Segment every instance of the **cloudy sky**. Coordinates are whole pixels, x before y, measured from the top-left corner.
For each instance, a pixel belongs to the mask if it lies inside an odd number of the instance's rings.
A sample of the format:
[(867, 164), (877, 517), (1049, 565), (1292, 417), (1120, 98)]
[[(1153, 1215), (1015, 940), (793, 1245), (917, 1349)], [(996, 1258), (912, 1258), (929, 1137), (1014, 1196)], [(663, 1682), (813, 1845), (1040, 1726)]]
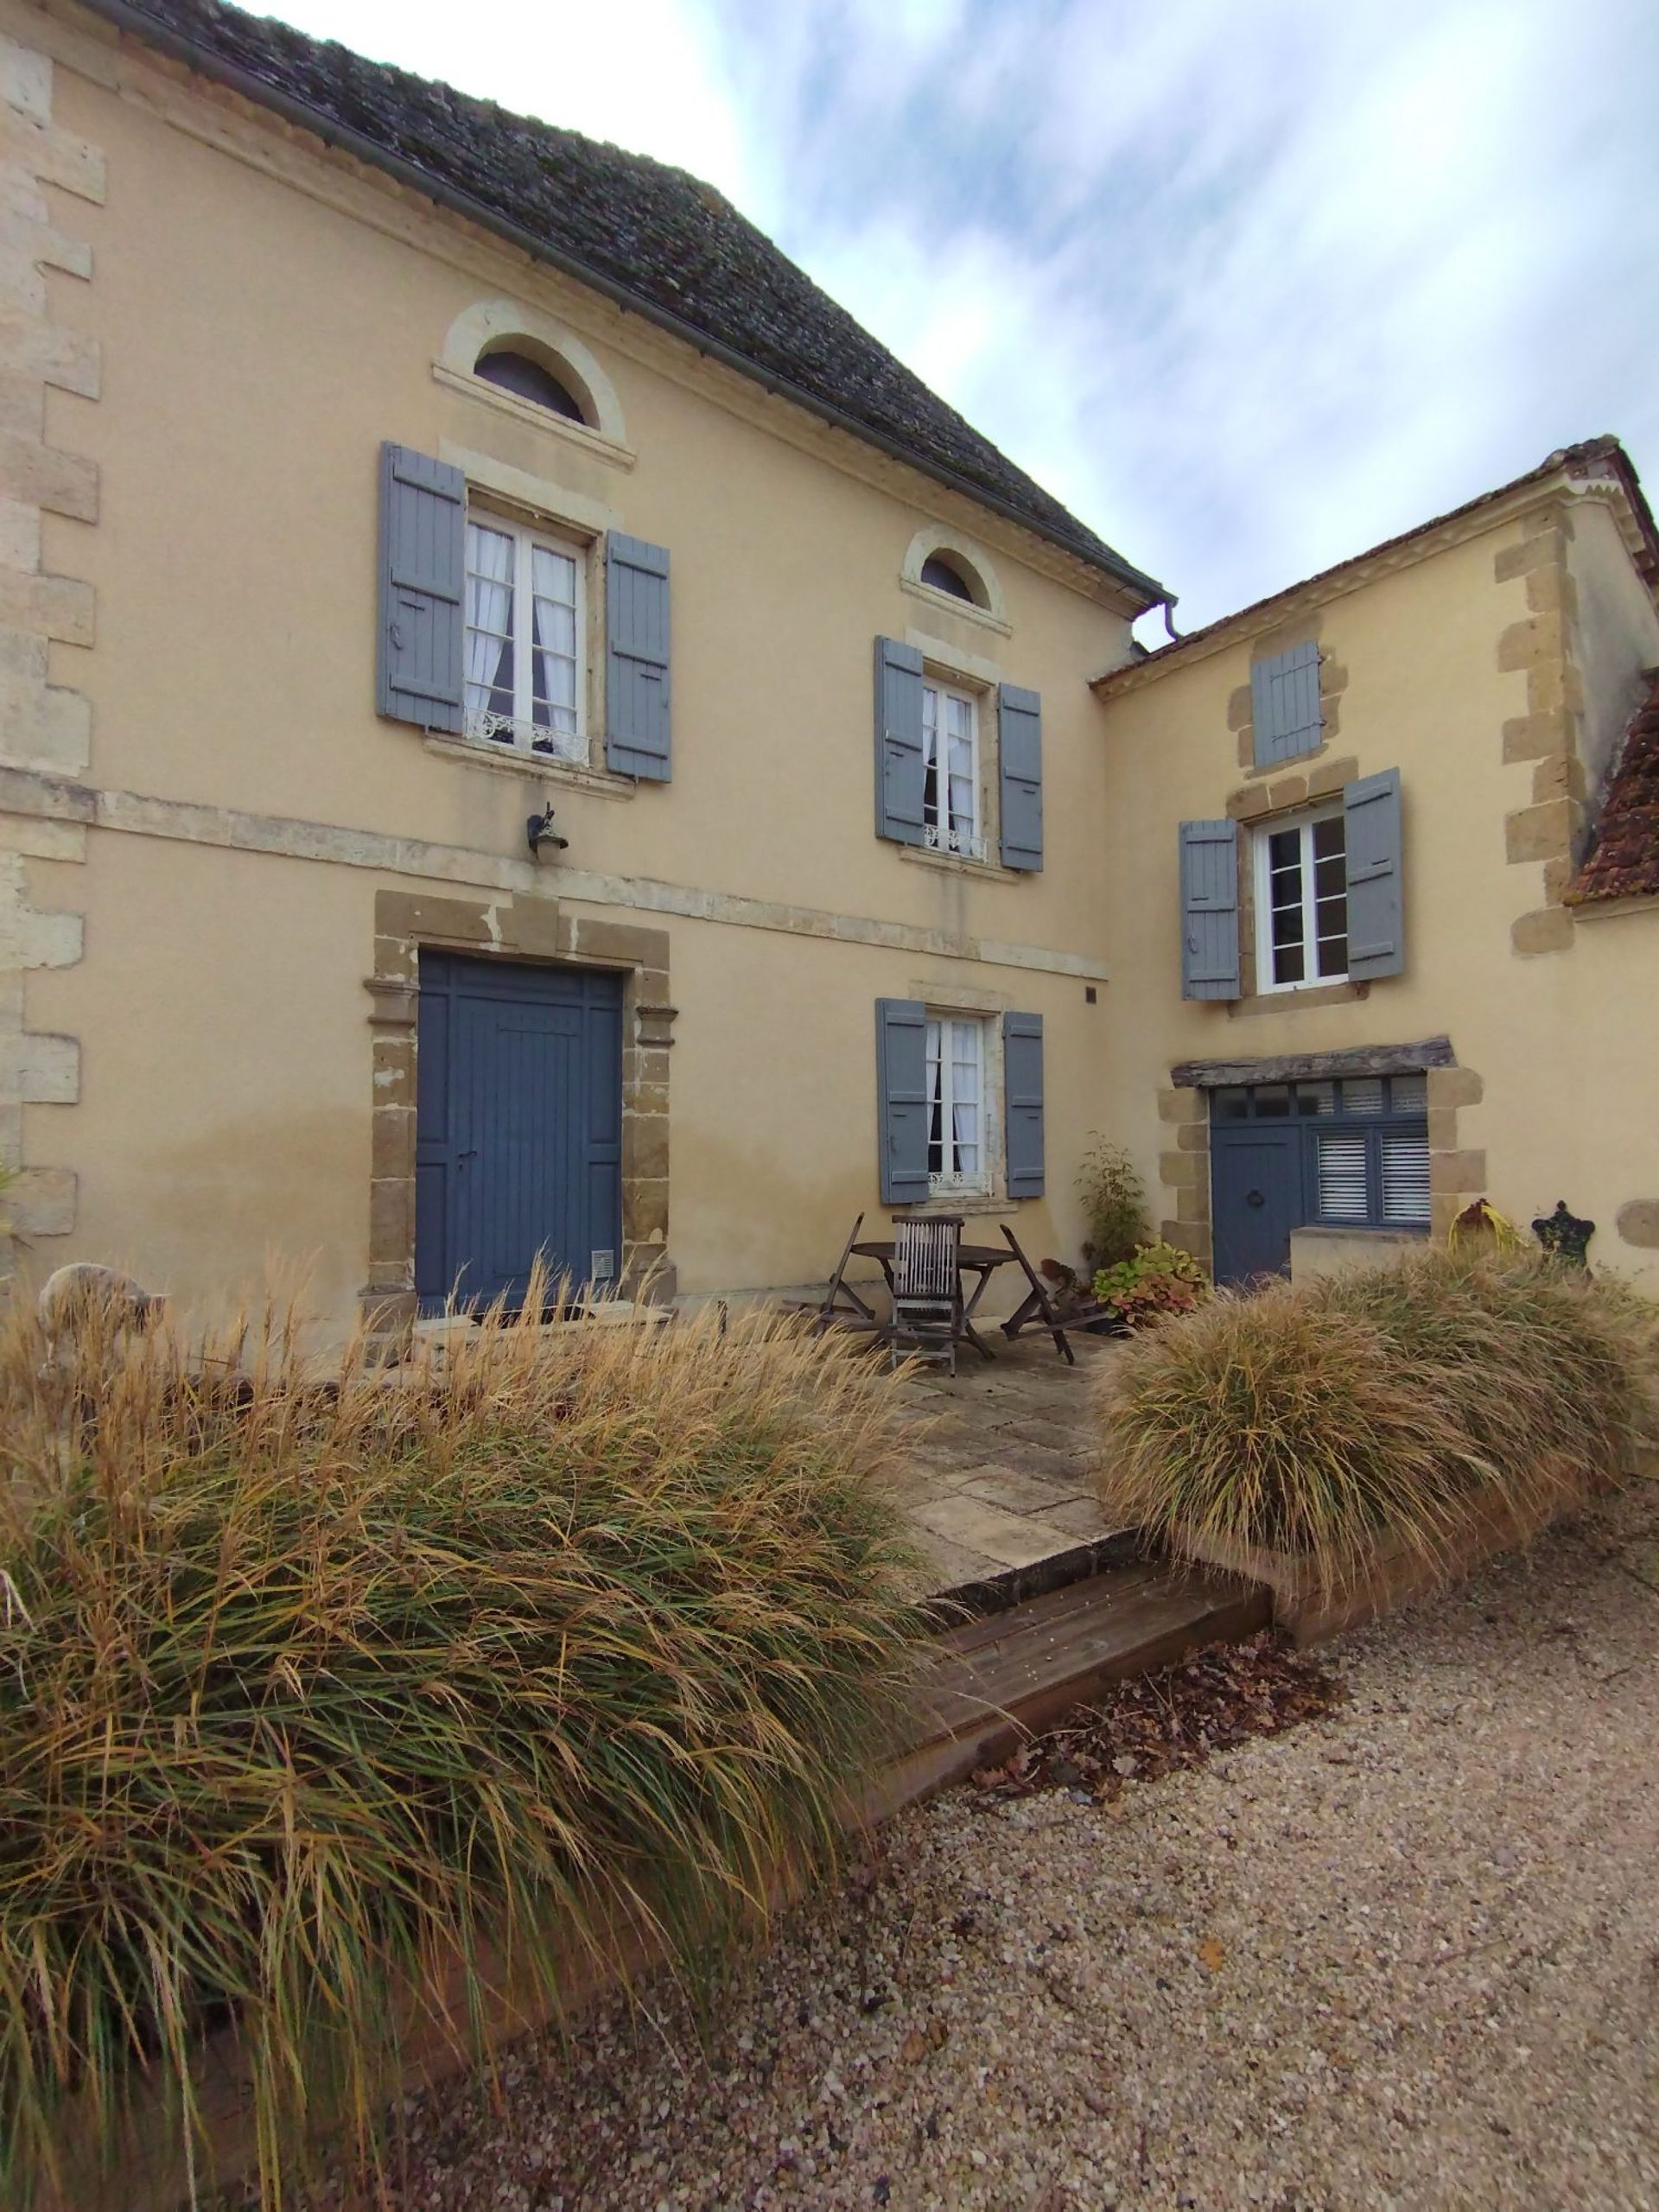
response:
[(276, 11), (311, 32), (688, 168), (713, 181), (959, 410), (1132, 560), (1179, 592), (1183, 627), (1205, 621), (1521, 473), (1562, 442), (1613, 429), (1659, 489), (1659, 14), (1653, 0), (285, 0)]

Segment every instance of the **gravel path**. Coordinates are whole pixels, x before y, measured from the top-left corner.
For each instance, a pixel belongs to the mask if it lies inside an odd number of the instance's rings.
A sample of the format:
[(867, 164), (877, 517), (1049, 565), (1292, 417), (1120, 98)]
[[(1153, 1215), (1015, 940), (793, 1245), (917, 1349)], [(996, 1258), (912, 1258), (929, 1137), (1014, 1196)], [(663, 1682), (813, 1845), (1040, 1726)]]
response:
[(645, 2019), (615, 2012), (587, 2026), (576, 2054), (521, 2046), (504, 2067), (505, 2113), (491, 2114), (464, 2086), (415, 2107), (413, 2166), (395, 2199), (402, 2211), (613, 2212), (725, 2207), (1065, 2208), (1659, 2208), (1659, 1485), (1649, 1484), (1466, 1588), (1332, 1646), (1328, 1657), (1352, 1693), (1345, 1712), (1098, 1806), (1058, 1794), (989, 1805), (959, 1789), (897, 1824), (878, 1866), (832, 1903), (792, 1918), (753, 1984), (701, 2040), (670, 1993)]

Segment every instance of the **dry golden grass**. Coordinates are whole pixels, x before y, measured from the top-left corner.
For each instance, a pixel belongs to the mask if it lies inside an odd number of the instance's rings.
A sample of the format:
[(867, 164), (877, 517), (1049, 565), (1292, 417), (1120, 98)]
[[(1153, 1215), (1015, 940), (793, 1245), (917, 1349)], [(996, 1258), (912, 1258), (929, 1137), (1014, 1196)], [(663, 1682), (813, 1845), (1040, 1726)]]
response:
[(1391, 1549), (1403, 1549), (1433, 1573), (1451, 1572), (1471, 1531), (1496, 1514), (1523, 1535), (1626, 1467), (1633, 1445), (1655, 1427), (1659, 1311), (1617, 1283), (1522, 1255), (1478, 1255), (1428, 1250), (1404, 1265), (1217, 1298), (1139, 1341), (1102, 1379), (1103, 1492), (1110, 1512), (1144, 1527), (1180, 1554), (1259, 1548), (1296, 1556), (1327, 1592), (1353, 1586)]
[[(234, 2020), (253, 2075), (264, 2201), (277, 2203), (319, 2125), (343, 2120), (371, 2152), (410, 1991), (429, 1993), (484, 1944), (539, 1980), (554, 2009), (574, 1960), (642, 1925), (682, 1957), (763, 1916), (780, 1865), (822, 1865), (836, 1853), (844, 1798), (887, 1750), (920, 1623), (905, 1598), (910, 1566), (893, 1511), (870, 1482), (893, 1452), (892, 1382), (772, 1316), (691, 1321), (658, 1331), (480, 1327), (436, 1370), (388, 1381), (353, 1351), (327, 1369), (302, 1360), (281, 1313), (188, 1347), (169, 1325), (118, 1341), (94, 1327), (59, 1367), (21, 1305), (0, 1324), (0, 1424), (10, 1484), (0, 1508), (0, 2202), (21, 2208), (53, 2173), (68, 2128), (113, 2147), (136, 2090), (169, 2099), (185, 2145), (194, 2139), (191, 2063), (206, 2030)], [(449, 2029), (461, 2040), (481, 2036), (475, 1976)]]

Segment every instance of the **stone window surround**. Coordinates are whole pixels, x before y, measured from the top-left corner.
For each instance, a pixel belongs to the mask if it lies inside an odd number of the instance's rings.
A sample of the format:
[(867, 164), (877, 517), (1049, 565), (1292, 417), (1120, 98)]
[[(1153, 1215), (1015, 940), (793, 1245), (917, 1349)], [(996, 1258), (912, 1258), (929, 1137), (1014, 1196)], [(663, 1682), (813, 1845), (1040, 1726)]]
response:
[(1323, 758), (1340, 728), (1340, 695), (1348, 688), (1348, 671), (1322, 642), (1324, 613), (1317, 609), (1294, 620), (1281, 624), (1255, 637), (1250, 643), (1250, 666), (1309, 640), (1319, 645), (1319, 701), (1323, 727), (1320, 744), (1289, 760), (1257, 766), (1255, 760), (1254, 696), (1250, 681), (1234, 690), (1228, 701), (1228, 725), (1236, 734), (1238, 766), (1251, 779), (1277, 778), (1299, 764)]
[(1458, 1065), (1449, 1038), (1439, 1037), (1405, 1046), (1352, 1048), (1268, 1058), (1185, 1062), (1172, 1066), (1170, 1085), (1158, 1093), (1159, 1120), (1173, 1147), (1160, 1153), (1160, 1179), (1168, 1205), (1168, 1217), (1160, 1223), (1160, 1235), (1213, 1268), (1209, 1090), (1241, 1084), (1319, 1080), (1348, 1076), (1424, 1071), (1427, 1078), (1431, 1204), (1430, 1239), (1443, 1242), (1459, 1212), (1486, 1192), (1487, 1166), (1484, 1149), (1467, 1148), (1460, 1113), (1482, 1103), (1484, 1084), (1478, 1072)]
[[(990, 557), (982, 546), (960, 531), (940, 524), (925, 524), (913, 535), (902, 561), (899, 579), (901, 588), (926, 603), (1004, 635), (1011, 633), (1001, 584)], [(923, 582), (921, 572), (925, 561), (936, 554), (947, 557), (983, 594), (983, 600), (962, 601)]]
[(1260, 989), (1255, 925), (1255, 870), (1254, 847), (1255, 833), (1275, 817), (1293, 816), (1321, 801), (1338, 798), (1345, 785), (1359, 777), (1358, 760), (1350, 755), (1310, 766), (1281, 764), (1227, 796), (1226, 816), (1240, 825), (1237, 888), (1241, 995), (1225, 1003), (1230, 1017), (1351, 1003), (1370, 997), (1370, 982), (1343, 981), (1267, 991)]
[(417, 1312), (414, 1271), (418, 958), (423, 947), (520, 961), (623, 971), (621, 1296), (638, 1295), (645, 1287), (658, 1303), (671, 1300), (676, 1286), (667, 1252), (669, 1224), (669, 1052), (676, 1010), (669, 1001), (669, 932), (605, 919), (569, 915), (553, 899), (528, 896), (454, 898), (381, 888), (375, 893), (373, 968), (364, 982), (372, 999), (372, 1146), (368, 1278), (359, 1300), (364, 1325), (382, 1350), (395, 1351), (406, 1341)]

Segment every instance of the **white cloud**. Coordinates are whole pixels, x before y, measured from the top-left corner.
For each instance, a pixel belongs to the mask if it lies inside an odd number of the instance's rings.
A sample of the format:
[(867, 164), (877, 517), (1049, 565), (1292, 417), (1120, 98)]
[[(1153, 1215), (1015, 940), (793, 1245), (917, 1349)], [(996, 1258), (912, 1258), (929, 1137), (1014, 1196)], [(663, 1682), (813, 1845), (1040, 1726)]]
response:
[(1652, 270), (1659, 257), (1659, 212), (1648, 109), (1659, 70), (1659, 14), (1643, 0), (1412, 0), (1337, 8), (1322, 0), (629, 0), (527, 13), (492, 0), (454, 12), (381, 0), (287, 0), (290, 17), (376, 54), (709, 175), (955, 405), (1129, 556), (1181, 592), (1183, 621), (1204, 620), (1490, 487), (1571, 438), (1617, 429), (1640, 460), (1659, 446)]

